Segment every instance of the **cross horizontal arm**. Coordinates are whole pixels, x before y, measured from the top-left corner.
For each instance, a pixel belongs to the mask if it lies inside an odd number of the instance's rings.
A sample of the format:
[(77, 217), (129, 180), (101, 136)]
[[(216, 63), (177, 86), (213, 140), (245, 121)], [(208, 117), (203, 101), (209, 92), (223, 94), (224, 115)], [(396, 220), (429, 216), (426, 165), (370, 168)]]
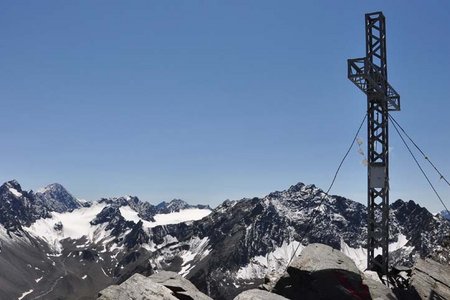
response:
[(360, 89), (367, 95), (370, 94), (378, 94), (378, 99), (385, 99), (388, 103), (388, 111), (400, 111), (400, 96), (390, 84), (385, 79), (377, 66), (371, 63), (369, 59), (365, 58), (356, 58), (354, 59), (348, 59), (348, 78)]

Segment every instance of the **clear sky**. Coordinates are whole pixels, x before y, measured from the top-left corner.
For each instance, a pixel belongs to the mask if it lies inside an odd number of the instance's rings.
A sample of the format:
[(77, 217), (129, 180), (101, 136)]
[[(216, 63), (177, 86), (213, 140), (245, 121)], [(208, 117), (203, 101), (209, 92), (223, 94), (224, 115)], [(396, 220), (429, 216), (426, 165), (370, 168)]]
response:
[[(364, 13), (382, 10), (387, 18), (387, 38), (389, 81), (401, 95), (402, 111), (393, 114), (446, 175), (450, 176), (449, 154), (450, 68), (450, 2), (445, 0), (425, 1), (80, 1), (42, 1), (0, 1), (0, 126), (2, 135), (0, 150), (0, 181), (17, 179), (25, 189), (34, 189), (58, 181), (78, 197), (93, 200), (106, 196), (134, 195), (153, 203), (178, 197), (192, 203), (208, 203), (214, 206), (226, 199), (261, 196), (275, 190), (282, 190), (298, 182), (312, 183), (326, 189), (366, 110), (366, 98), (346, 77), (346, 59), (364, 56)], [(443, 209), (392, 129), (391, 131), (391, 198), (413, 199), (435, 211)], [(354, 148), (345, 164), (332, 192), (366, 203), (366, 169), (361, 162), (363, 158)], [(450, 188), (430, 172), (432, 180), (450, 206)], [(359, 136), (365, 140), (365, 128)]]

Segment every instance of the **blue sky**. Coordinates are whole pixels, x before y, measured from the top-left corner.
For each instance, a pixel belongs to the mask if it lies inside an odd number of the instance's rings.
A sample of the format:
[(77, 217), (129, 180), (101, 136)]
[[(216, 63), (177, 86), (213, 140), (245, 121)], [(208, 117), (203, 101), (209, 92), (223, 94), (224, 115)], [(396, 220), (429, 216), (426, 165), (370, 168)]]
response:
[[(364, 95), (346, 78), (346, 59), (364, 55), (364, 13), (382, 10), (387, 18), (389, 80), (402, 97), (402, 110), (394, 115), (445, 174), (450, 175), (448, 160), (450, 91), (450, 1), (430, 1), (82, 1), (17, 1), (0, 3), (0, 92), (2, 140), (0, 150), (0, 181), (16, 178), (27, 189), (35, 189), (53, 182), (62, 183), (76, 196), (93, 200), (104, 196), (135, 195), (153, 203), (178, 197), (193, 203), (208, 203), (214, 206), (224, 200), (265, 195), (271, 191), (284, 189), (300, 181), (327, 189), (335, 170), (365, 112), (366, 102)], [(441, 210), (440, 205), (392, 129), (391, 132), (391, 198), (413, 199), (435, 211)], [(361, 162), (362, 158), (355, 147), (345, 164), (332, 192), (366, 203), (366, 170)], [(450, 206), (450, 189), (432, 172), (430, 177)], [(365, 140), (365, 129), (359, 136)]]

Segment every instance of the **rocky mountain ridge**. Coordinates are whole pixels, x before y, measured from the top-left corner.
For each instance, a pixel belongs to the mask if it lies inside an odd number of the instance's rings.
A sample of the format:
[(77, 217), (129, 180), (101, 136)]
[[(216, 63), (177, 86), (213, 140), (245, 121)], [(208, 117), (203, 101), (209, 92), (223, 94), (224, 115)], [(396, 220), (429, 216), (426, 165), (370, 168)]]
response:
[[(159, 270), (175, 271), (191, 281), (203, 292), (215, 299), (231, 299), (243, 290), (262, 284), (266, 274), (285, 268), (291, 256), (299, 253), (307, 244), (316, 243), (326, 244), (340, 250), (351, 257), (360, 268), (365, 264), (364, 254), (366, 209), (364, 205), (339, 196), (326, 196), (323, 191), (313, 185), (297, 184), (284, 191), (274, 192), (262, 198), (249, 198), (236, 201), (226, 201), (212, 210), (204, 206), (191, 206), (179, 200), (153, 205), (130, 196), (117, 198), (101, 199), (88, 205), (78, 202), (78, 208), (72, 208), (70, 204), (77, 204), (58, 187), (51, 188), (59, 192), (24, 192), (16, 182), (8, 182), (0, 187), (0, 210), (8, 212), (0, 222), (5, 229), (0, 256), (0, 269), (2, 269), (2, 255), (14, 252), (17, 244), (21, 242), (24, 246), (21, 252), (34, 251), (36, 258), (51, 264), (39, 268), (42, 272), (39, 287), (28, 281), (14, 290), (14, 284), (9, 285), (8, 293), (0, 297), (15, 295), (27, 287), (33, 289), (30, 295), (46, 294), (55, 296), (71, 287), (80, 291), (80, 295), (91, 295), (101, 289), (103, 284), (121, 283), (135, 273), (150, 275)], [(417, 257), (430, 256), (445, 264), (449, 263), (449, 253), (450, 223), (441, 216), (432, 214), (412, 201), (406, 202), (399, 200), (391, 204), (391, 257), (393, 263), (412, 264)], [(23, 258), (17, 258), (16, 265), (23, 266), (39, 264)], [(316, 214), (311, 232), (304, 235), (311, 214)], [(61, 205), (56, 205), (54, 201), (46, 200), (52, 195), (61, 195)], [(38, 250), (27, 250), (27, 245), (38, 245)], [(16, 218), (13, 214), (16, 208), (19, 213)], [(51, 279), (59, 273), (59, 279)], [(39, 193), (47, 196), (35, 196)]]

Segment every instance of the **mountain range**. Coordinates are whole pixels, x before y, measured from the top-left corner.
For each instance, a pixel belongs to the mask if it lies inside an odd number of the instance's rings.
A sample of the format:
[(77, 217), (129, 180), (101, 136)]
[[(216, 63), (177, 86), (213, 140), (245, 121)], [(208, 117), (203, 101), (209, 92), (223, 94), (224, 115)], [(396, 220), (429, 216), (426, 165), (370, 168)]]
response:
[[(95, 299), (98, 291), (113, 283), (121, 283), (135, 273), (147, 275), (163, 270), (177, 272), (193, 282), (201, 291), (215, 299), (231, 299), (240, 292), (263, 283), (265, 276), (283, 272), (291, 257), (298, 254), (308, 243), (323, 243), (340, 250), (352, 258), (360, 269), (364, 271), (366, 260), (366, 206), (340, 196), (327, 196), (319, 187), (298, 183), (283, 191), (277, 191), (261, 198), (247, 198), (239, 200), (228, 200), (213, 209), (206, 205), (190, 205), (179, 199), (154, 205), (134, 197), (103, 198), (93, 202), (77, 200), (61, 184), (52, 184), (36, 192), (23, 190), (19, 183), (13, 180), (0, 185), (0, 299)], [(390, 205), (390, 247), (392, 264), (411, 265), (417, 257), (430, 257), (443, 264), (450, 264), (450, 222), (441, 214), (434, 215), (413, 201), (397, 200)], [(311, 230), (305, 231), (311, 221)]]

